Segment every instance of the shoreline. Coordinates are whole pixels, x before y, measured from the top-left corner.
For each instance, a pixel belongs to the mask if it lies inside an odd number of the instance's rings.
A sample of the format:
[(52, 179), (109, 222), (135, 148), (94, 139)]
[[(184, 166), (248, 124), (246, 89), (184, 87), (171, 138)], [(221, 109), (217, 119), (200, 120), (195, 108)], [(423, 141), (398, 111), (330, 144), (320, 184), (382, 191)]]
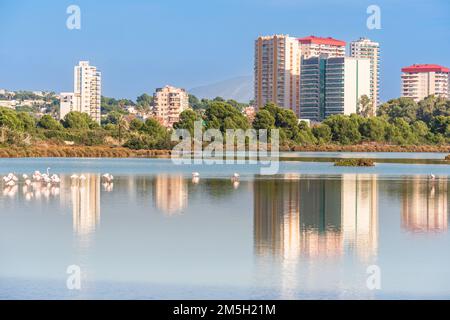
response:
[[(30, 147), (0, 147), (0, 158), (97, 158), (161, 158), (170, 157), (173, 151), (169, 150), (134, 150), (123, 147), (97, 146), (32, 146)], [(387, 152), (385, 153), (398, 152), (435, 153), (450, 153), (450, 145), (440, 146), (431, 146), (427, 145), (417, 146), (408, 146), (361, 144), (363, 145), (334, 145), (312, 146), (298, 146), (291, 148), (280, 148), (280, 152), (345, 152), (366, 153)]]

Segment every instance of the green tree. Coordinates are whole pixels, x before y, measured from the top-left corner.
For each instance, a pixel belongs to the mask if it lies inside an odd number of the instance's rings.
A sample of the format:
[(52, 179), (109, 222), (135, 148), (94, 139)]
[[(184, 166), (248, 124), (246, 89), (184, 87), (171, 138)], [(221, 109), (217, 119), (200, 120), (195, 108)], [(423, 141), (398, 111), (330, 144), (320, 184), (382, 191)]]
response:
[(378, 115), (383, 117), (383, 115), (388, 117), (389, 121), (393, 121), (394, 119), (403, 118), (406, 122), (410, 123), (416, 120), (418, 107), (417, 103), (413, 99), (409, 98), (401, 97), (403, 98), (393, 99), (381, 105), (378, 110)]
[(397, 142), (399, 144), (403, 144), (407, 145), (414, 144), (418, 143), (418, 136), (413, 132), (411, 127), (407, 121), (403, 118), (396, 118), (398, 119), (394, 119), (393, 123), (392, 123), (398, 131), (397, 137), (401, 137), (400, 138)]
[(323, 123), (330, 127), (332, 136), (332, 140), (341, 144), (356, 144), (360, 142), (362, 137), (359, 131), (359, 125), (356, 117), (351, 118), (347, 116), (341, 115), (332, 115), (326, 119)]
[(170, 135), (167, 129), (160, 124), (156, 119), (151, 118), (146, 120), (139, 133), (132, 135), (126, 142), (123, 146), (133, 149), (169, 149), (171, 144), (170, 139)]
[(320, 124), (313, 127), (312, 130), (313, 133), (316, 138), (318, 143), (321, 144), (327, 144), (331, 142), (332, 138), (331, 128), (328, 125), (324, 124)]
[(300, 121), (299, 125), (298, 126), (298, 133), (297, 142), (303, 145), (309, 145), (316, 144), (317, 140), (314, 135), (311, 128), (309, 127), (308, 123), (304, 121)]
[(268, 130), (274, 128), (275, 124), (275, 119), (270, 112), (264, 109), (262, 109), (257, 112), (254, 119), (252, 124), (253, 128), (257, 130), (264, 129)]
[(8, 108), (0, 107), (0, 127), (3, 126), (7, 127), (13, 130), (17, 130), (21, 131), (25, 128), (22, 122), (17, 115), (17, 113), (13, 110)]
[(288, 109), (281, 108), (273, 103), (267, 103), (261, 110), (265, 110), (270, 113), (275, 120), (274, 127), (280, 129), (280, 138), (282, 141), (287, 139), (299, 142), (300, 137), (299, 134), (298, 120), (295, 114), (292, 110)]
[(39, 120), (37, 124), (38, 127), (49, 130), (59, 130), (63, 129), (63, 127), (60, 122), (56, 120), (52, 117), (49, 115), (43, 115)]
[(194, 125), (195, 121), (197, 121), (201, 120), (201, 117), (194, 111), (190, 109), (187, 109), (180, 113), (180, 117), (178, 122), (173, 125), (174, 129), (188, 129), (192, 137), (194, 133)]
[(206, 125), (207, 129), (213, 128), (220, 129), (223, 133), (227, 129), (245, 129), (249, 128), (249, 124), (246, 117), (235, 108), (227, 103), (223, 102), (213, 101), (205, 111), (205, 117)]
[(362, 136), (363, 140), (381, 142), (385, 141), (386, 129), (387, 125), (388, 127), (388, 122), (384, 118), (380, 117), (371, 117), (365, 121), (360, 124), (359, 129)]
[(433, 133), (443, 135), (446, 139), (450, 139), (450, 116), (437, 116), (437, 117), (433, 119), (431, 128), (432, 128)]
[(137, 97), (136, 102), (138, 106), (139, 107), (145, 110), (149, 110), (153, 103), (153, 97), (145, 93), (143, 93), (143, 94)]
[(430, 137), (430, 130), (426, 123), (420, 120), (418, 120), (413, 123), (411, 127), (413, 133), (417, 136), (421, 143), (426, 143), (429, 139), (432, 140), (432, 137)]
[(32, 132), (35, 131), (36, 127), (36, 121), (34, 117), (29, 114), (25, 112), (17, 112), (17, 116), (20, 121), (22, 122), (24, 130), (28, 132)]
[(135, 131), (139, 131), (143, 127), (144, 123), (143, 121), (137, 118), (136, 118), (132, 120), (129, 125), (130, 130)]
[(432, 120), (438, 116), (450, 116), (450, 100), (441, 97), (437, 97), (433, 95), (430, 95), (418, 103), (417, 115), (417, 119), (421, 120), (427, 124), (431, 124)]
[(63, 123), (64, 127), (70, 129), (94, 129), (99, 127), (100, 126), (96, 123), (98, 122), (93, 121), (87, 113), (84, 113), (72, 111), (67, 114), (64, 118)]
[(357, 113), (359, 115), (366, 118), (371, 116), (374, 115), (372, 102), (368, 96), (366, 95), (362, 95), (358, 102)]

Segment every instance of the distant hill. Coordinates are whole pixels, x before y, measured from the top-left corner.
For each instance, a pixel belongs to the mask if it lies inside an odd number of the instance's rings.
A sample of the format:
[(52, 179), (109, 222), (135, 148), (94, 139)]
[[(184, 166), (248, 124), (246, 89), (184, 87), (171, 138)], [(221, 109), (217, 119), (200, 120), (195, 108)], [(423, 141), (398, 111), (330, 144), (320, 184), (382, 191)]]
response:
[(189, 93), (194, 95), (199, 98), (205, 98), (212, 99), (216, 97), (221, 97), (225, 99), (233, 99), (239, 102), (245, 103), (250, 101), (253, 97), (253, 76), (241, 76), (206, 85), (201, 86), (190, 89)]

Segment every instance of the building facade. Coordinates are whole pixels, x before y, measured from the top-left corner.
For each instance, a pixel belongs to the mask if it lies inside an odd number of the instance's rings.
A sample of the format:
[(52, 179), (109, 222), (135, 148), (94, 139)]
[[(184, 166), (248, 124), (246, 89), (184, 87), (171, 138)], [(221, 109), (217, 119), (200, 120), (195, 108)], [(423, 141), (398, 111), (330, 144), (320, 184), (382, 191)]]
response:
[(181, 112), (189, 108), (189, 98), (188, 94), (185, 89), (180, 88), (176, 88), (171, 86), (166, 85), (165, 87), (156, 89), (153, 98), (153, 115), (166, 127), (173, 127), (173, 124), (179, 121), (179, 117)]
[(366, 58), (370, 59), (370, 74), (371, 78), (370, 89), (370, 98), (372, 102), (372, 112), (371, 116), (375, 114), (376, 109), (380, 102), (379, 98), (380, 78), (380, 50), (379, 43), (370, 40), (366, 38), (361, 38), (358, 40), (350, 43), (350, 56), (356, 58)]
[(345, 57), (345, 48), (346, 44), (345, 41), (334, 39), (330, 37), (325, 38), (321, 37), (311, 36), (306, 37), (297, 39), (300, 43), (302, 55), (305, 58), (309, 58), (315, 56), (319, 56), (324, 55), (330, 57)]
[(402, 68), (401, 83), (402, 86), (401, 91), (402, 96), (414, 99), (417, 102), (425, 98), (430, 95), (434, 95), (446, 98), (449, 98), (449, 68), (434, 64), (415, 64), (411, 66)]
[(64, 119), (65, 116), (70, 112), (75, 111), (79, 111), (79, 110), (75, 108), (75, 94), (72, 92), (61, 92), (60, 95), (60, 119)]
[(331, 115), (338, 114), (343, 114), (348, 115), (357, 112), (358, 105), (360, 98), (364, 95), (370, 96), (370, 60), (347, 57), (338, 57), (316, 56), (302, 59), (300, 82), (300, 118), (318, 122), (323, 120)]
[(88, 61), (80, 61), (78, 65), (74, 67), (74, 89), (73, 93), (61, 93), (60, 119), (63, 119), (67, 113), (74, 111), (86, 113), (96, 122), (100, 123), (101, 117), (101, 74), (95, 66), (90, 66)]
[(274, 35), (272, 36), (261, 36), (255, 42), (254, 88), (256, 104), (257, 108), (262, 108), (266, 103), (272, 102), (284, 108), (293, 110), (298, 116), (300, 111), (299, 86), (300, 67), (301, 53), (299, 41), (295, 38), (288, 35)]

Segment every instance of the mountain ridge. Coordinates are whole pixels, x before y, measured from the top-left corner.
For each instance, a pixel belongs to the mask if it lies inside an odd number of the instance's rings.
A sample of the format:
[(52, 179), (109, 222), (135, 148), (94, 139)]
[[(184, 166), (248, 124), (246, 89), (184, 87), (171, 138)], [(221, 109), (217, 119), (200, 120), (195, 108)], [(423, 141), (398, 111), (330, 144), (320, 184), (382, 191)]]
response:
[(190, 93), (200, 98), (214, 99), (216, 97), (221, 97), (227, 100), (229, 99), (233, 99), (239, 102), (244, 102), (246, 103), (253, 99), (253, 76), (239, 76), (208, 84), (204, 85), (195, 87), (188, 90)]

